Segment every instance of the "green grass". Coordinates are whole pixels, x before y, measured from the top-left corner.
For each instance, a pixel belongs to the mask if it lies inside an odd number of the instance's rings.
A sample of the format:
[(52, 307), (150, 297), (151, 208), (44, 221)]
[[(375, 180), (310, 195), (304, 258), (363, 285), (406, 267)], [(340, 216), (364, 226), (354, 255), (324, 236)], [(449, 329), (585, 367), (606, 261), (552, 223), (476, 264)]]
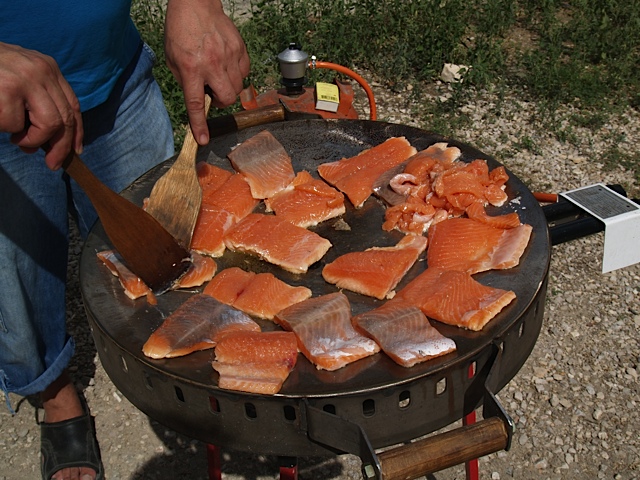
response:
[[(573, 128), (597, 128), (605, 123), (608, 117), (626, 107), (640, 108), (640, 1), (609, 0), (250, 0), (251, 18), (238, 23), (252, 60), (252, 71), (248, 81), (261, 91), (279, 87), (277, 56), (292, 41), (300, 43), (306, 52), (325, 60), (363, 71), (391, 91), (403, 91), (408, 84), (414, 85), (413, 95), (418, 96), (436, 80), (445, 62), (472, 66), (463, 84), (456, 87), (448, 101), (426, 104), (421, 113), (428, 128), (452, 135), (468, 121), (458, 108), (478, 89), (491, 88), (495, 91), (514, 91), (540, 106), (541, 125), (562, 141), (575, 142)], [(157, 53), (159, 61), (155, 71), (179, 140), (186, 115), (180, 89), (165, 65), (162, 50), (163, 13), (162, 0), (133, 0), (133, 16), (144, 38)], [(618, 152), (610, 159), (632, 168), (640, 179), (637, 154)], [(554, 114), (559, 106), (576, 107), (580, 113), (573, 115), (568, 125)], [(520, 148), (535, 149), (530, 139), (522, 138)], [(327, 78), (331, 73), (324, 71), (313, 73), (314, 80)], [(229, 12), (233, 16), (237, 2), (231, 0)]]

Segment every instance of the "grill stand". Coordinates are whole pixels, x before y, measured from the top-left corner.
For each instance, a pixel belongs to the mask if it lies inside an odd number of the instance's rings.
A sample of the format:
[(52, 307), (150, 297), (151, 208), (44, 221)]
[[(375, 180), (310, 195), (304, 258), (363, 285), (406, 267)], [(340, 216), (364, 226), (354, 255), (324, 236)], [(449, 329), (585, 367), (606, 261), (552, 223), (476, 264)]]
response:
[[(362, 460), (362, 473), (365, 480), (406, 480), (428, 475), (465, 462), (467, 480), (477, 480), (479, 476), (477, 458), (501, 450), (509, 451), (515, 427), (513, 422), (493, 393), (499, 386), (498, 374), (502, 350), (501, 346), (494, 342), (491, 357), (475, 381), (484, 379), (483, 420), (476, 423), (475, 406), (464, 418), (462, 427), (445, 433), (402, 445), (377, 454), (363, 428), (347, 419), (310, 405), (305, 398), (301, 403), (301, 416), (300, 429), (310, 440), (328, 448), (356, 455)], [(221, 474), (219, 448), (208, 444), (209, 476), (210, 480), (220, 480)], [(280, 480), (298, 480), (297, 460), (291, 457), (281, 457)], [(474, 363), (469, 368), (469, 378), (476, 376)]]

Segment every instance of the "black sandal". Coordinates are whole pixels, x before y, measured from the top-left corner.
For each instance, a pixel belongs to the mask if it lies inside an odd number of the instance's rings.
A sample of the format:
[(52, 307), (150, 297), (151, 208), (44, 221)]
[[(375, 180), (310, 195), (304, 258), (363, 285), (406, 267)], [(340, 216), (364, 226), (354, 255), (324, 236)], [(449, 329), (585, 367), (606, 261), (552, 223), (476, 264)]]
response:
[(41, 456), (42, 460), (41, 469), (43, 480), (50, 480), (55, 473), (65, 468), (78, 467), (84, 467), (92, 469), (96, 472), (96, 480), (104, 480), (104, 474), (99, 447), (96, 437), (93, 419), (86, 409), (87, 413), (81, 416), (59, 422), (49, 423), (40, 422), (41, 434)]

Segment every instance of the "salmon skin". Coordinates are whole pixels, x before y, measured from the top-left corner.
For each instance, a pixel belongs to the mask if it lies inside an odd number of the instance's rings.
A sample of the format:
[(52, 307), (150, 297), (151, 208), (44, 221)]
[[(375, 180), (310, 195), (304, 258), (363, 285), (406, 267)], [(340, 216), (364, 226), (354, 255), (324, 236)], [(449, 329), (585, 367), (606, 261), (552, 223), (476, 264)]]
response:
[(401, 366), (408, 367), (454, 351), (456, 347), (455, 342), (439, 333), (437, 329), (431, 325), (428, 319), (418, 307), (401, 302), (389, 302), (373, 310), (352, 317), (352, 323), (357, 330), (376, 341), (387, 355)]
[(380, 144), (365, 150), (354, 157), (346, 158), (334, 162), (324, 163), (318, 166), (318, 173), (326, 181), (345, 194), (356, 208), (360, 208), (372, 193), (376, 180), (385, 172), (414, 155), (418, 151), (408, 141), (405, 137), (392, 137)]
[(239, 330), (260, 331), (259, 325), (247, 315), (234, 308), (220, 302), (208, 295), (202, 294), (197, 294), (190, 297), (171, 314), (164, 321), (151, 335), (144, 345), (142, 350), (145, 355), (153, 359), (170, 358), (186, 355), (196, 351), (213, 348), (221, 336), (232, 331)]
[(398, 293), (389, 303), (402, 302), (408, 303), (421, 309), (424, 314), (433, 319), (451, 325), (475, 331), (479, 331), (504, 308), (512, 302), (516, 297), (514, 292), (483, 285), (475, 280), (467, 273), (458, 271), (429, 267), (402, 289)]
[(218, 386), (224, 389), (263, 394), (277, 394), (296, 364), (298, 353), (297, 340), (294, 333), (282, 331), (256, 332), (252, 331), (236, 331), (224, 334), (215, 347), (215, 359), (212, 365), (219, 375)]
[(220, 272), (212, 281), (208, 283), (203, 292), (250, 315), (265, 319), (272, 320), (277, 312), (293, 304), (308, 299), (312, 294), (311, 290), (302, 286), (292, 286), (280, 280), (270, 273), (258, 273), (248, 272), (237, 267), (231, 267)]
[(288, 331), (294, 331), (298, 340), (298, 348), (316, 368), (332, 371), (336, 370), (348, 364), (376, 353), (380, 350), (379, 344), (357, 332), (353, 327), (351, 321), (351, 310), (349, 301), (344, 293), (335, 293), (311, 298), (293, 305), (279, 312), (275, 317), (275, 322)]
[[(125, 293), (129, 298), (134, 299), (145, 296), (150, 304), (157, 304), (157, 300), (149, 287), (138, 277), (125, 266), (117, 253), (113, 250), (106, 250), (97, 253), (98, 258), (103, 262), (114, 276), (118, 277), (119, 281), (123, 288)], [(212, 279), (217, 269), (217, 265), (213, 259), (204, 257), (192, 251), (192, 264), (184, 275), (173, 285), (172, 289), (189, 288), (200, 286), (206, 282)]]
[(373, 247), (361, 252), (350, 252), (337, 258), (323, 268), (322, 275), (325, 280), (336, 285), (341, 288), (382, 300), (393, 296), (393, 290), (418, 258), (425, 251), (427, 244), (427, 237), (412, 235), (406, 235), (395, 246), (387, 247)]
[(248, 216), (230, 228), (224, 238), (225, 245), (232, 250), (252, 254), (270, 263), (277, 265), (286, 270), (293, 273), (305, 273), (309, 266), (321, 259), (332, 245), (329, 241), (315, 233), (294, 225), (273, 215), (253, 213)]
[(235, 170), (245, 175), (251, 190), (252, 196), (256, 199), (263, 199), (271, 197), (288, 186), (293, 181), (295, 174), (290, 157), (284, 148), (269, 131), (264, 130), (243, 142), (227, 155)]
[(273, 211), (275, 215), (296, 225), (305, 228), (314, 226), (321, 222), (345, 214), (344, 195), (321, 180), (313, 178), (307, 171), (300, 171), (289, 187), (281, 191), (265, 201), (266, 211)]
[(429, 267), (436, 267), (444, 269), (465, 271), (470, 274), (495, 269), (504, 269), (511, 268), (519, 264), (520, 259), (529, 242), (532, 230), (532, 226), (524, 224), (513, 228), (496, 228), (486, 223), (467, 218), (452, 218), (433, 225), (429, 231), (429, 248), (427, 252), (427, 260)]

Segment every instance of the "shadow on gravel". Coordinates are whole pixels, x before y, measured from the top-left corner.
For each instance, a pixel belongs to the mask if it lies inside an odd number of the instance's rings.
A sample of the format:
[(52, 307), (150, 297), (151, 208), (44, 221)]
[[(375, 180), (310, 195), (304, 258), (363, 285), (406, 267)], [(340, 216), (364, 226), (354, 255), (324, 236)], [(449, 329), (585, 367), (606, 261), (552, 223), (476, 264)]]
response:
[[(131, 478), (138, 480), (163, 480), (180, 478), (199, 479), (209, 480), (208, 471), (209, 467), (207, 445), (171, 431), (157, 422), (150, 420), (150, 424), (157, 437), (163, 441), (167, 453), (160, 454), (147, 462), (135, 472)], [(246, 480), (256, 480), (260, 478), (278, 478), (281, 462), (279, 457), (239, 452), (220, 448), (221, 471), (226, 478), (238, 478)], [(298, 479), (305, 480), (333, 479), (345, 475), (344, 467), (340, 462), (338, 457), (320, 458), (305, 457), (297, 459), (298, 465)], [(290, 459), (282, 459), (283, 464), (287, 466)]]
[[(298, 462), (298, 480), (331, 480), (364, 478), (359, 476), (360, 462), (356, 457), (348, 458), (346, 466), (342, 457), (317, 457), (285, 458), (234, 451), (220, 448), (221, 471), (225, 478), (232, 479), (255, 480), (269, 478), (278, 479), (281, 465), (290, 467), (290, 461)], [(182, 478), (209, 480), (209, 470), (207, 445), (171, 431), (157, 422), (150, 420), (150, 424), (158, 438), (164, 442), (167, 453), (159, 455), (147, 462), (132, 475), (131, 479), (140, 480), (164, 480)], [(434, 475), (427, 475), (424, 480), (438, 480)]]

